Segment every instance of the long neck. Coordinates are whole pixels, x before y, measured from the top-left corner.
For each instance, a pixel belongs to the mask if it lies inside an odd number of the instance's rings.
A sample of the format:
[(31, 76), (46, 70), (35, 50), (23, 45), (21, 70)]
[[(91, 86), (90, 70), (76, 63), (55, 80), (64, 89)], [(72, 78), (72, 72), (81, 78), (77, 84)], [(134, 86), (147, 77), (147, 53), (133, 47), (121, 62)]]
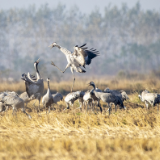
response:
[(60, 49), (61, 47), (61, 46), (57, 44), (54, 46)]
[(47, 94), (50, 94), (50, 90), (49, 81), (48, 82), (48, 87)]
[(92, 85), (95, 91), (95, 84), (92, 84)]
[(100, 97), (99, 93), (101, 92), (96, 92), (95, 89), (95, 85), (93, 83), (92, 85), (94, 89), (93, 90), (95, 96), (99, 99)]
[(37, 76), (37, 80), (38, 79), (42, 78), (40, 76), (40, 74), (38, 70), (38, 64), (35, 64), (35, 68)]
[(61, 47), (61, 46), (56, 44), (55, 46), (61, 50), (61, 52), (63, 52), (66, 56), (72, 53), (65, 48)]

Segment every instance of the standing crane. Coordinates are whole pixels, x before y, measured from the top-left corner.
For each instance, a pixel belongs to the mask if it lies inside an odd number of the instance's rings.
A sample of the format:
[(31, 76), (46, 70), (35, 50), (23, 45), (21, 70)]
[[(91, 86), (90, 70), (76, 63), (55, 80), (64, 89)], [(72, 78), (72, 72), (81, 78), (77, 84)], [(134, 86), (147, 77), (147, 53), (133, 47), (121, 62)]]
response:
[[(126, 109), (126, 108), (123, 104), (123, 102), (120, 97), (116, 96), (115, 95), (111, 93), (98, 92), (94, 89), (96, 89), (95, 86), (94, 82), (91, 82), (88, 84), (94, 88), (90, 91), (90, 94), (96, 96), (99, 100), (98, 102), (101, 100), (104, 102), (108, 103), (109, 109), (109, 116), (111, 111), (111, 107), (110, 103), (114, 103), (116, 105), (120, 105), (120, 108)], [(98, 103), (98, 108), (99, 106), (102, 114), (102, 109), (100, 105), (100, 103)]]
[(160, 96), (160, 94), (156, 93), (150, 93), (149, 91), (145, 90), (141, 93), (142, 94), (137, 96), (142, 100), (140, 101), (145, 102), (146, 109), (148, 109), (148, 107), (149, 103), (152, 107), (153, 109), (153, 106), (157, 105), (157, 110), (159, 111)]
[(31, 74), (29, 72), (28, 75), (24, 74), (22, 74), (22, 78), (21, 79), (25, 81), (26, 91), (28, 95), (29, 98), (32, 97), (32, 99), (38, 99), (39, 101), (38, 111), (40, 111), (40, 101), (43, 94), (44, 89), (44, 85), (43, 80), (41, 77), (38, 69), (39, 59), (38, 60), (34, 62), (34, 66), (36, 71), (37, 79), (34, 78), (33, 80), (33, 76), (29, 75)]
[[(48, 108), (49, 106), (48, 113), (50, 113), (50, 107), (53, 103), (53, 98), (50, 90), (49, 81), (50, 81), (48, 77), (47, 81), (48, 83), (48, 89), (46, 94), (44, 95), (42, 99), (42, 103), (45, 108), (45, 110), (47, 106)], [(46, 109), (46, 114), (47, 114), (47, 110)]]
[[(70, 108), (69, 105), (73, 106), (74, 103), (78, 98), (80, 102), (82, 102), (82, 99), (85, 93), (82, 91), (77, 91), (75, 92), (74, 92), (67, 94), (64, 100), (65, 100), (67, 107), (68, 110)], [(64, 111), (66, 109), (65, 107)], [(81, 105), (83, 104), (79, 104)]]
[[(23, 98), (22, 100), (17, 93), (13, 91), (11, 92), (6, 92), (0, 93), (0, 102), (2, 102), (3, 106), (12, 106), (13, 110), (12, 114), (14, 114), (14, 113), (17, 109), (21, 108), (22, 112), (27, 115), (30, 120), (32, 118), (25, 110)], [(3, 108), (2, 111), (4, 110)]]
[(116, 91), (118, 90), (110, 90), (109, 88), (105, 88), (107, 89), (104, 89), (104, 93), (111, 93), (115, 95), (116, 96), (120, 97), (122, 100), (123, 101), (128, 100), (126, 99), (130, 99), (129, 98), (127, 94), (124, 90)]
[(58, 47), (65, 55), (68, 63), (64, 71), (63, 71), (56, 66), (52, 61), (51, 64), (52, 65), (56, 67), (63, 73), (67, 70), (66, 69), (70, 67), (71, 71), (73, 75), (73, 82), (72, 86), (71, 91), (72, 92), (75, 80), (74, 71), (81, 73), (85, 73), (86, 72), (84, 68), (85, 68), (85, 65), (89, 65), (91, 62), (91, 60), (99, 55), (99, 53), (96, 49), (90, 48), (92, 49), (87, 49), (86, 44), (84, 44), (81, 46), (79, 48), (77, 44), (74, 48), (74, 52), (72, 53), (65, 48), (62, 47), (55, 42), (53, 43), (48, 47), (54, 48), (52, 47)]

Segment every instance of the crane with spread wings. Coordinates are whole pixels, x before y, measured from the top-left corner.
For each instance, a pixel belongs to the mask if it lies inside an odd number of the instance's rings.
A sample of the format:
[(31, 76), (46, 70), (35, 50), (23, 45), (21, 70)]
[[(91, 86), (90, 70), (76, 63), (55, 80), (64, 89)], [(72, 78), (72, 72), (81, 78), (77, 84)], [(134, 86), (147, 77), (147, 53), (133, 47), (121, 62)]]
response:
[(60, 49), (65, 55), (68, 63), (64, 71), (63, 71), (56, 66), (52, 61), (51, 64), (52, 65), (56, 67), (63, 73), (67, 70), (66, 69), (70, 67), (71, 71), (73, 75), (73, 82), (72, 86), (71, 91), (72, 92), (75, 80), (74, 71), (81, 73), (85, 73), (87, 71), (83, 68), (85, 68), (85, 65), (87, 65), (91, 64), (91, 60), (99, 55), (99, 51), (95, 50), (97, 49), (90, 48), (92, 49), (87, 49), (86, 44), (84, 44), (79, 47), (78, 46), (77, 44), (74, 48), (74, 52), (72, 53), (68, 50), (67, 49), (62, 47), (55, 42), (53, 43), (48, 47), (54, 48), (52, 47), (56, 47)]

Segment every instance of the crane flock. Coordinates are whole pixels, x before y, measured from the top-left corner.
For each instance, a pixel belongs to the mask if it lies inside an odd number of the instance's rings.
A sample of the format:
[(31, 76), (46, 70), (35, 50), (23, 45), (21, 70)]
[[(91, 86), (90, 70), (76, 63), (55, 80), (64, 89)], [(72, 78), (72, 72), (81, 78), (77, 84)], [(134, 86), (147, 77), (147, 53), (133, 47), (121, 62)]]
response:
[[(120, 91), (115, 90), (111, 90), (107, 88), (103, 91), (97, 88), (96, 87), (94, 82), (92, 80), (88, 85), (94, 88), (85, 92), (83, 91), (78, 91), (72, 92), (74, 87), (75, 77), (74, 72), (85, 73), (86, 71), (86, 65), (91, 64), (92, 59), (100, 55), (98, 50), (92, 48), (88, 49), (85, 44), (80, 46), (76, 45), (74, 48), (74, 52), (72, 53), (65, 48), (62, 47), (55, 42), (48, 46), (52, 48), (57, 47), (60, 51), (64, 53), (68, 62), (64, 71), (63, 71), (52, 62), (50, 63), (63, 73), (70, 67), (73, 77), (73, 81), (70, 93), (63, 98), (62, 94), (57, 92), (56, 94), (52, 94), (50, 88), (49, 82), (49, 78), (47, 78), (48, 87), (46, 95), (44, 92), (44, 82), (40, 75), (40, 73), (38, 69), (38, 65), (40, 61), (40, 59), (34, 62), (34, 67), (36, 72), (36, 76), (34, 76), (29, 73), (23, 73), (21, 78), (25, 83), (26, 91), (19, 95), (13, 91), (11, 92), (7, 91), (0, 93), (0, 112), (4, 112), (8, 110), (8, 107), (12, 107), (13, 111), (12, 114), (14, 115), (16, 110), (20, 108), (23, 113), (27, 115), (29, 119), (33, 118), (25, 111), (29, 102), (33, 100), (38, 100), (39, 102), (37, 112), (40, 113), (40, 103), (42, 98), (42, 103), (47, 115), (47, 108), (48, 110), (48, 114), (50, 113), (50, 109), (53, 104), (57, 104), (59, 101), (64, 100), (66, 104), (66, 108), (63, 111), (70, 109), (70, 105), (71, 107), (77, 99), (80, 104), (78, 108), (88, 111), (88, 108), (91, 108), (94, 113), (94, 111), (96, 106), (99, 107), (101, 114), (103, 111), (100, 102), (101, 101), (108, 104), (109, 116), (111, 113), (111, 108), (113, 103), (115, 106), (115, 111), (117, 111), (117, 105), (122, 109), (126, 109), (123, 102), (126, 100), (130, 100), (126, 92), (122, 90)], [(150, 93), (149, 91), (145, 90), (138, 96), (142, 102), (145, 102), (146, 109), (148, 109), (149, 103), (152, 107), (156, 105), (158, 110), (160, 109), (158, 105), (160, 102), (160, 94), (156, 93)]]

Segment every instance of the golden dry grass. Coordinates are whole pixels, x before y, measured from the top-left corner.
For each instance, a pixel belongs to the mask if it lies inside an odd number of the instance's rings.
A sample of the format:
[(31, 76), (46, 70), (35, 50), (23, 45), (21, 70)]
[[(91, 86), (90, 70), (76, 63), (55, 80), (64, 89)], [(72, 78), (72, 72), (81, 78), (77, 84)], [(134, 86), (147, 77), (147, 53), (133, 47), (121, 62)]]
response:
[[(58, 111), (66, 106), (63, 101), (53, 107), (58, 109), (53, 111), (47, 116), (43, 110), (39, 115), (32, 109), (31, 115), (32, 119), (30, 120), (19, 111), (16, 116), (12, 116), (12, 111), (10, 110), (6, 113), (2, 113), (0, 117), (0, 159), (62, 159), (66, 160), (71, 159), (90, 159), (88, 160), (97, 159), (126, 159), (124, 160), (133, 159), (159, 159), (160, 155), (160, 114), (155, 108), (148, 111), (143, 107), (144, 105), (138, 98), (138, 92), (143, 89), (155, 90), (158, 91), (159, 84), (158, 81), (151, 83), (151, 80), (130, 82), (126, 80), (117, 82), (115, 81), (108, 81), (103, 80), (99, 81), (95, 81), (99, 88), (109, 87), (112, 89), (123, 89), (129, 92), (130, 101), (125, 102), (126, 110), (118, 110), (116, 114), (113, 108), (110, 118), (106, 112), (101, 115), (98, 108), (96, 113), (89, 112), (87, 113), (82, 113), (78, 110), (73, 109), (65, 112)], [(0, 86), (0, 91), (7, 90), (13, 90), (21, 92), (25, 90), (24, 83), (18, 83), (16, 84), (4, 84)], [(51, 83), (51, 89), (67, 92), (70, 90), (71, 83), (63, 82), (59, 83)], [(86, 81), (79, 84), (80, 85), (75, 87), (75, 90), (86, 89)], [(32, 108), (33, 101), (27, 107)], [(74, 108), (78, 107), (78, 102), (76, 102)], [(106, 105), (102, 103), (104, 110)]]

